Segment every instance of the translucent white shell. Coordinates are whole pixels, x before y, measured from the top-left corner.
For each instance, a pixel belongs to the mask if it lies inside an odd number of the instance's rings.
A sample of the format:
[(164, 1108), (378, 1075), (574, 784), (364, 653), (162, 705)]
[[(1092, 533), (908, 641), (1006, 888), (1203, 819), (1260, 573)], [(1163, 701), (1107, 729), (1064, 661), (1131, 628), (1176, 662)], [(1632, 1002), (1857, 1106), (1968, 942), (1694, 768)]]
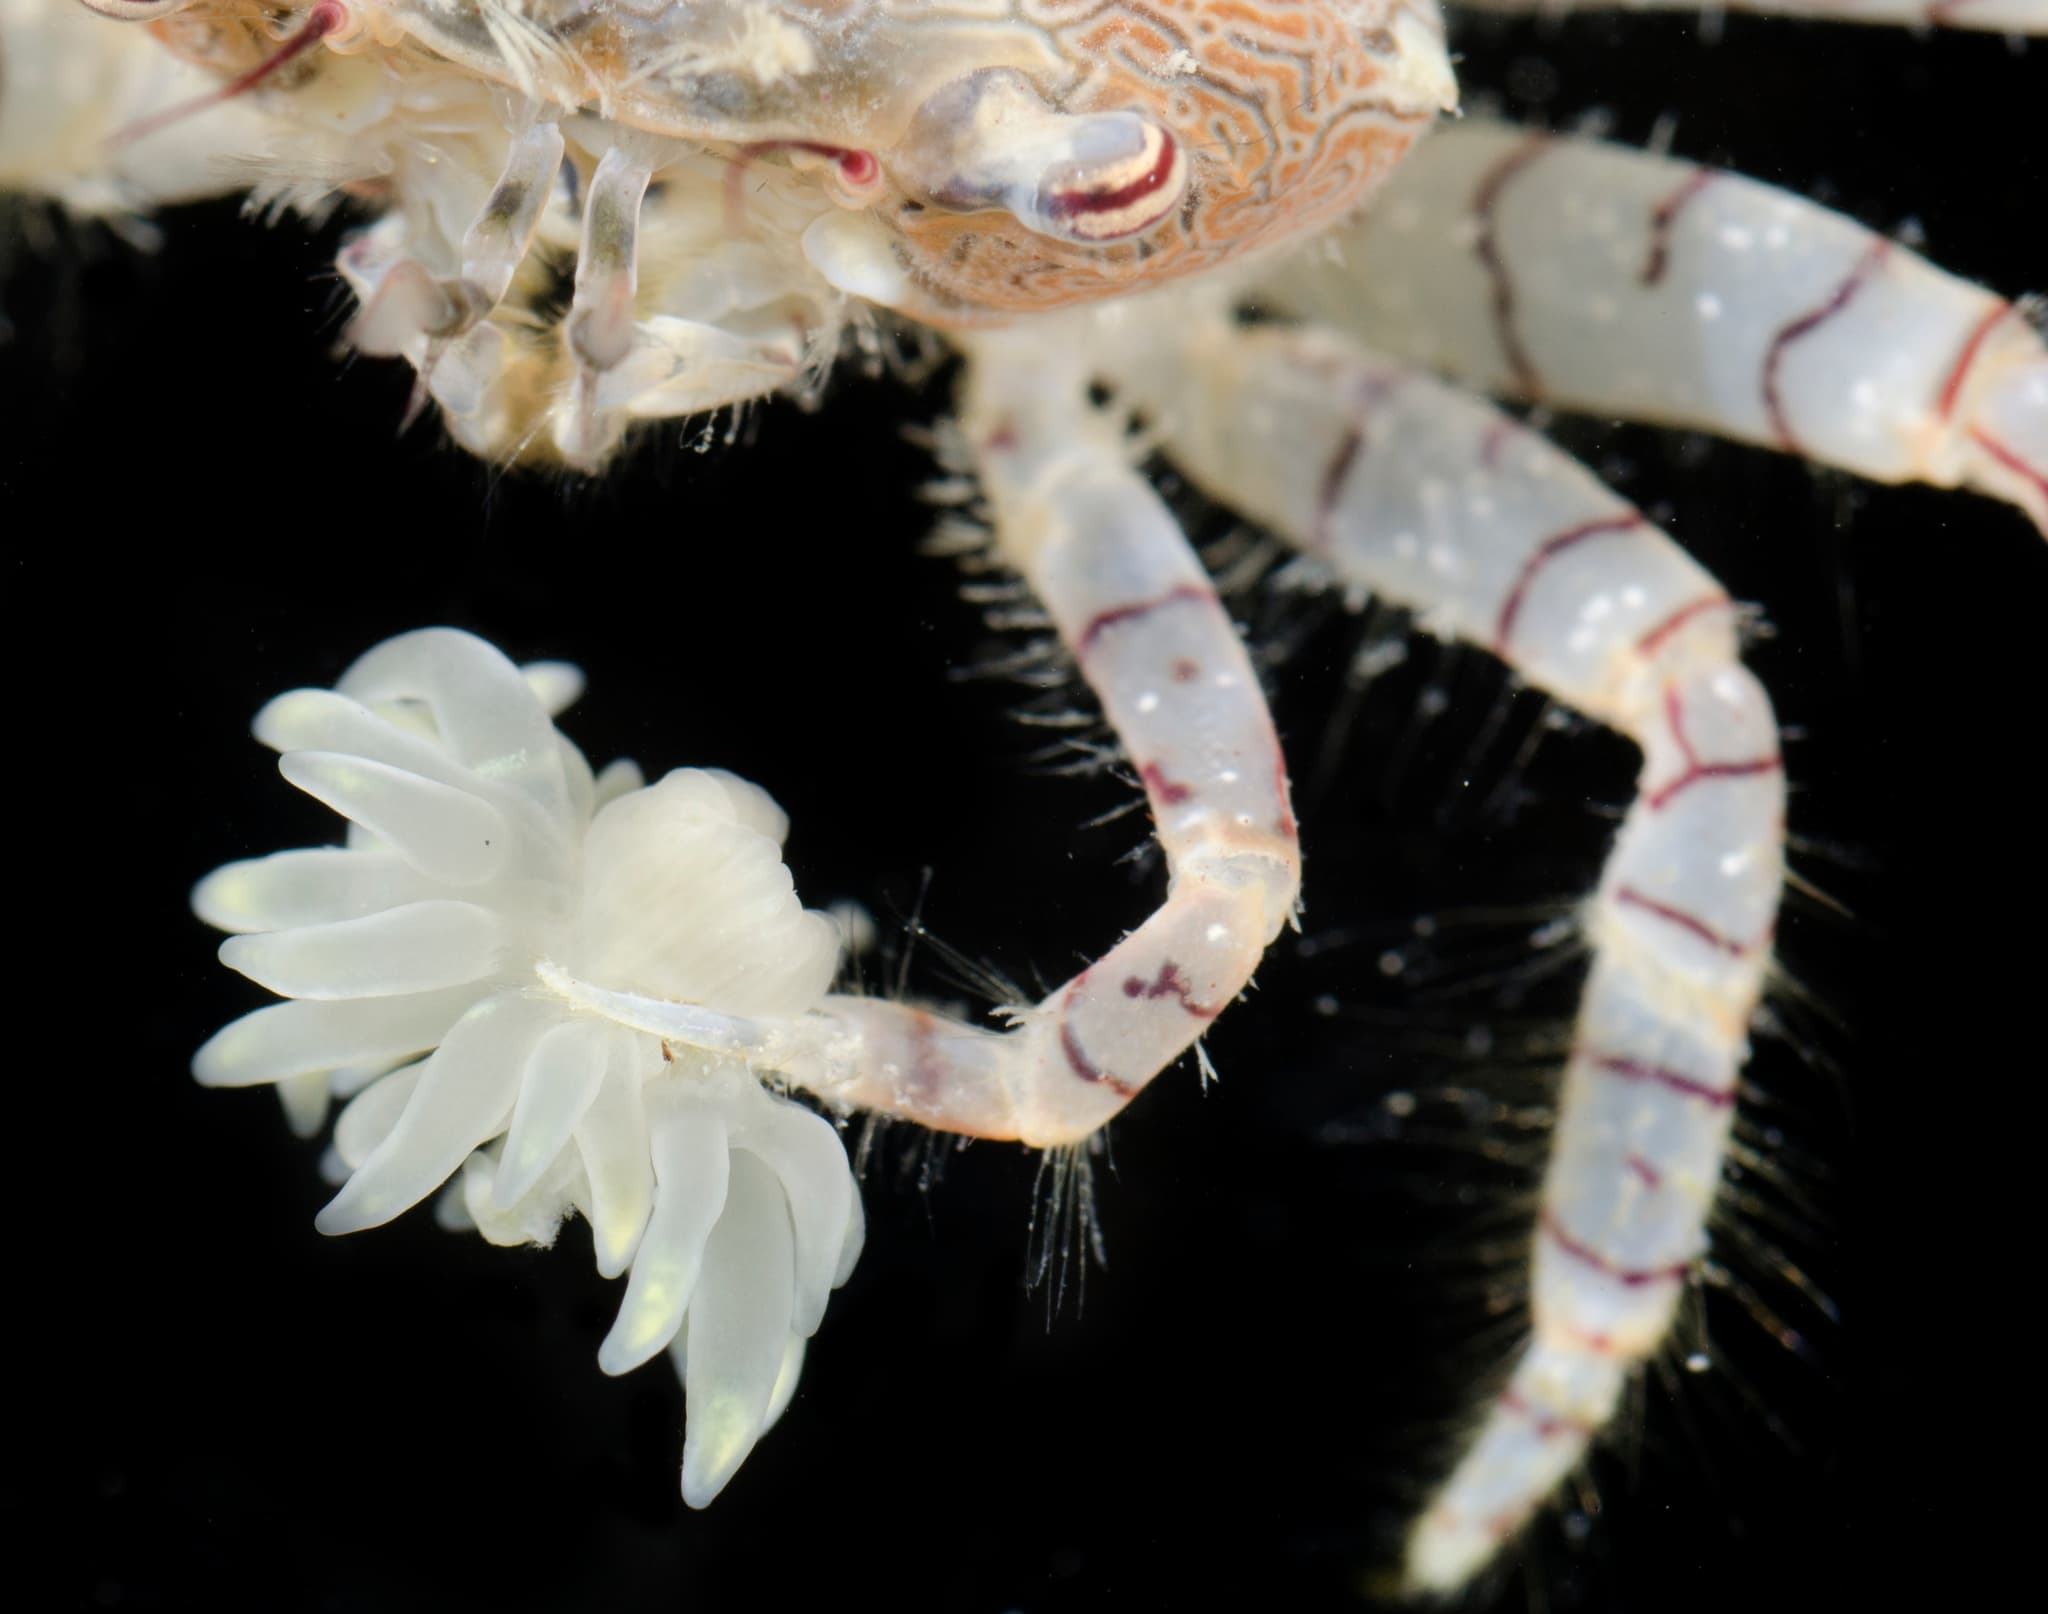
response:
[[(230, 864), (199, 882), (192, 899), (201, 918), (229, 932), (221, 960), (291, 1001), (256, 1010), (222, 1029), (197, 1052), (194, 1074), (206, 1085), (277, 1083), (296, 1130), (317, 1131), (331, 1095), (350, 1100), (335, 1125), (333, 1158), (344, 1185), (317, 1220), (323, 1233), (353, 1232), (389, 1220), (458, 1176), (440, 1215), (497, 1243), (549, 1243), (572, 1208), (590, 1220), (599, 1271), (630, 1276), (618, 1318), (598, 1355), (605, 1372), (624, 1373), (667, 1348), (687, 1387), (684, 1499), (701, 1507), (720, 1490), (793, 1393), (806, 1341), (857, 1258), (864, 1230), (858, 1194), (838, 1133), (824, 1118), (772, 1092), (738, 1055), (674, 1046), (592, 1009), (608, 993), (772, 1020), (801, 1016), (823, 996), (837, 967), (837, 928), (799, 903), (779, 849), (788, 821), (764, 791), (727, 774), (683, 769), (646, 788), (630, 762), (596, 777), (550, 719), (581, 691), (580, 673), (555, 663), (521, 670), (470, 634), (433, 628), (373, 648), (330, 690), (299, 690), (270, 701), (255, 722), (288, 779), (349, 819), (348, 843)], [(572, 978), (583, 991), (572, 1003), (546, 981)]]

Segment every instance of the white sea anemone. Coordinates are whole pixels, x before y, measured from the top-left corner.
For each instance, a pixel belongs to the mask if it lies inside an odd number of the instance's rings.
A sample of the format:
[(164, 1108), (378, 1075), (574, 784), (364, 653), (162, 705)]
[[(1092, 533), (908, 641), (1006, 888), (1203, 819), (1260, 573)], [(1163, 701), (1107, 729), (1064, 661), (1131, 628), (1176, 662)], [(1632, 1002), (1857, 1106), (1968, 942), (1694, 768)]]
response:
[(519, 668), (477, 637), (430, 628), (371, 649), (330, 690), (297, 690), (269, 702), (253, 726), (289, 781), (349, 819), (347, 844), (227, 864), (198, 884), (193, 908), (223, 931), (222, 961), (287, 999), (228, 1024), (197, 1052), (193, 1071), (207, 1085), (277, 1084), (296, 1130), (316, 1132), (332, 1095), (350, 1099), (335, 1125), (333, 1157), (347, 1178), (316, 1224), (331, 1235), (385, 1223), (461, 1173), (441, 1200), (442, 1216), (502, 1244), (549, 1243), (572, 1207), (590, 1220), (599, 1271), (631, 1278), (599, 1366), (621, 1374), (667, 1348), (688, 1395), (681, 1490), (692, 1507), (715, 1497), (789, 1399), (829, 1294), (850, 1272), (864, 1237), (859, 1197), (839, 1135), (828, 1121), (768, 1089), (746, 1058), (707, 1039), (681, 1046), (604, 1012), (607, 1001), (687, 1020), (692, 1010), (786, 1024), (824, 996), (838, 963), (836, 927), (800, 905), (779, 852), (788, 821), (763, 790), (725, 773), (682, 769), (647, 787), (630, 761), (596, 776), (551, 720), (581, 692), (581, 673), (561, 663)]

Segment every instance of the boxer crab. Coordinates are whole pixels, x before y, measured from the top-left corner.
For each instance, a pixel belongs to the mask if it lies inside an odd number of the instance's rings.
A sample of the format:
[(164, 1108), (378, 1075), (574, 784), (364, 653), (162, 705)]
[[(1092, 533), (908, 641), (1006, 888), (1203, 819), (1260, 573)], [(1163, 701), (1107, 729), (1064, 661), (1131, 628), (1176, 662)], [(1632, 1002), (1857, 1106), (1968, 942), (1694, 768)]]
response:
[[(1783, 775), (1769, 702), (1742, 666), (1730, 599), (1647, 520), (1526, 429), (1409, 366), (1441, 367), (1486, 390), (1745, 437), (1877, 478), (1977, 487), (2048, 523), (2048, 357), (2024, 312), (1811, 205), (1742, 180), (1597, 145), (1464, 122), (1414, 143), (1456, 96), (1434, 12), (1404, 3), (829, 5), (709, 0), (688, 7), (312, 3), (256, 18), (229, 6), (104, 0), (196, 71), (95, 24), (110, 94), (38, 182), (86, 207), (203, 192), (224, 153), (257, 162), (273, 195), (304, 204), (343, 188), (381, 213), (343, 252), (360, 350), (407, 358), (452, 435), (477, 454), (601, 468), (634, 423), (814, 390), (843, 343), (889, 317), (941, 331), (965, 360), (953, 453), (985, 501), (988, 548), (1042, 603), (1143, 782), (1172, 878), (1154, 917), (999, 1034), (899, 1003), (824, 994), (823, 943), (770, 867), (780, 814), (745, 785), (707, 775), (593, 781), (545, 725), (567, 691), (558, 670), (523, 681), (475, 642), (429, 634), (374, 651), (331, 696), (287, 696), (259, 724), (296, 781), (363, 826), (339, 909), (238, 865), (201, 887), (201, 911), (236, 930), (228, 960), (319, 1013), (238, 1021), (200, 1056), (204, 1080), (282, 1082), (305, 1112), (365, 1079), (336, 1140), (353, 1174), (322, 1226), (370, 1226), (463, 1172), (463, 1206), (494, 1239), (546, 1238), (571, 1204), (591, 1216), (604, 1270), (634, 1274), (603, 1365), (617, 1372), (670, 1345), (693, 1388), (686, 1492), (707, 1501), (788, 1398), (805, 1338), (858, 1245), (856, 1205), (799, 1109), (744, 1078), (754, 1071), (848, 1109), (1049, 1147), (1091, 1137), (1235, 999), (1293, 911), (1300, 868), (1285, 768), (1254, 673), (1202, 569), (1132, 461), (1131, 418), (1194, 484), (1301, 552), (1297, 578), (1406, 603), (1436, 632), (1488, 647), (1529, 683), (1641, 744), (1643, 783), (1583, 921), (1596, 958), (1574, 1036), (1533, 1254), (1534, 1339), (1409, 1542), (1411, 1582), (1437, 1590), (1466, 1580), (1573, 1466), (1667, 1331), (1713, 1197), (1782, 884)], [(738, 984), (626, 920), (620, 884), (666, 870), (690, 913), (707, 866), (751, 870), (742, 900), (765, 954)], [(1934, 19), (2039, 29), (2039, 6), (2008, 0)], [(514, 870), (560, 898), (541, 918), (494, 894)], [(485, 868), (455, 844), (487, 817), (499, 850)], [(779, 1300), (736, 1275), (764, 1263), (785, 1275)], [(188, 113), (193, 86), (224, 81), (240, 93)]]

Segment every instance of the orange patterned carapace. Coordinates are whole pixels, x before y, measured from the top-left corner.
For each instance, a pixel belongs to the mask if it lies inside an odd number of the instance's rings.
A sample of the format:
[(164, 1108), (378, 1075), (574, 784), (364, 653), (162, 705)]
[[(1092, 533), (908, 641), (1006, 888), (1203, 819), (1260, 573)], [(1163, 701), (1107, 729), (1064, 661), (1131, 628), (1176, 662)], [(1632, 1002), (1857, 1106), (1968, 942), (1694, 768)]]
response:
[(167, 45), (231, 83), (302, 89), (310, 117), (362, 99), (317, 83), (342, 69), (335, 56), (372, 56), (386, 78), (418, 80), (453, 67), (555, 113), (595, 115), (623, 128), (819, 169), (835, 202), (867, 212), (905, 279), (897, 307), (931, 323), (958, 325), (1095, 299), (1203, 271), (1327, 224), (1357, 206), (1455, 96), (1434, 8), (1398, 0), (711, 0), (328, 0), (298, 9), (284, 35), (296, 60), (278, 65), (279, 35), (237, 0), (99, 1), (102, 9), (150, 18)]

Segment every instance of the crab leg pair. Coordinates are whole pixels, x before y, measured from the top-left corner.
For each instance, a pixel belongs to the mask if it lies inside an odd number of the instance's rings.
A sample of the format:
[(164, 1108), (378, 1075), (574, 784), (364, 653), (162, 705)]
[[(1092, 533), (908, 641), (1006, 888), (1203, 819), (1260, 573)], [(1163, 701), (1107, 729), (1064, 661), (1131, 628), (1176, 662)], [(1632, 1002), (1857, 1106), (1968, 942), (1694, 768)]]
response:
[(1384, 350), (1493, 391), (1598, 414), (1696, 427), (1836, 465), (1875, 480), (1970, 487), (2014, 503), (2048, 531), (2048, 351), (2024, 308), (1938, 269), (1883, 237), (1788, 193), (1729, 174), (1600, 144), (1472, 122), (1423, 141), (1371, 210), (1337, 238), (1341, 261), (1293, 265), (1268, 288), (1279, 304), (1331, 322)]
[(738, 1047), (834, 1104), (916, 1120), (943, 1130), (1049, 1146), (1078, 1141), (1109, 1120), (1240, 991), (1292, 910), (1300, 866), (1279, 751), (1245, 654), (1184, 539), (1135, 470), (1112, 417), (1087, 405), (1083, 385), (1098, 363), (1155, 419), (1163, 448), (1211, 493), (1279, 532), (1348, 589), (1415, 604), (1433, 629), (1490, 647), (1530, 682), (1637, 740), (1644, 780), (1584, 920), (1596, 958), (1576, 1029), (1533, 1260), (1534, 1336), (1462, 1461), (1414, 1531), (1407, 1572), (1419, 1588), (1460, 1585), (1524, 1523), (1610, 1418), (1632, 1371), (1662, 1346), (1694, 1262), (1700, 1258), (1782, 886), (1783, 778), (1770, 702), (1740, 663), (1735, 611), (1724, 591), (1670, 540), (1551, 445), (1484, 406), (1324, 332), (1238, 327), (1219, 303), (1184, 297), (1172, 303), (1173, 344), (1153, 342), (1163, 303), (1077, 315), (1055, 341), (988, 335), (972, 343), (964, 422), (994, 518), (996, 547), (1042, 598), (1143, 779), (1172, 881), (1153, 917), (1003, 1033), (964, 1026), (903, 1003), (836, 997), (802, 1021), (754, 1026), (677, 1005), (592, 1003), (610, 1016), (701, 1043)]

